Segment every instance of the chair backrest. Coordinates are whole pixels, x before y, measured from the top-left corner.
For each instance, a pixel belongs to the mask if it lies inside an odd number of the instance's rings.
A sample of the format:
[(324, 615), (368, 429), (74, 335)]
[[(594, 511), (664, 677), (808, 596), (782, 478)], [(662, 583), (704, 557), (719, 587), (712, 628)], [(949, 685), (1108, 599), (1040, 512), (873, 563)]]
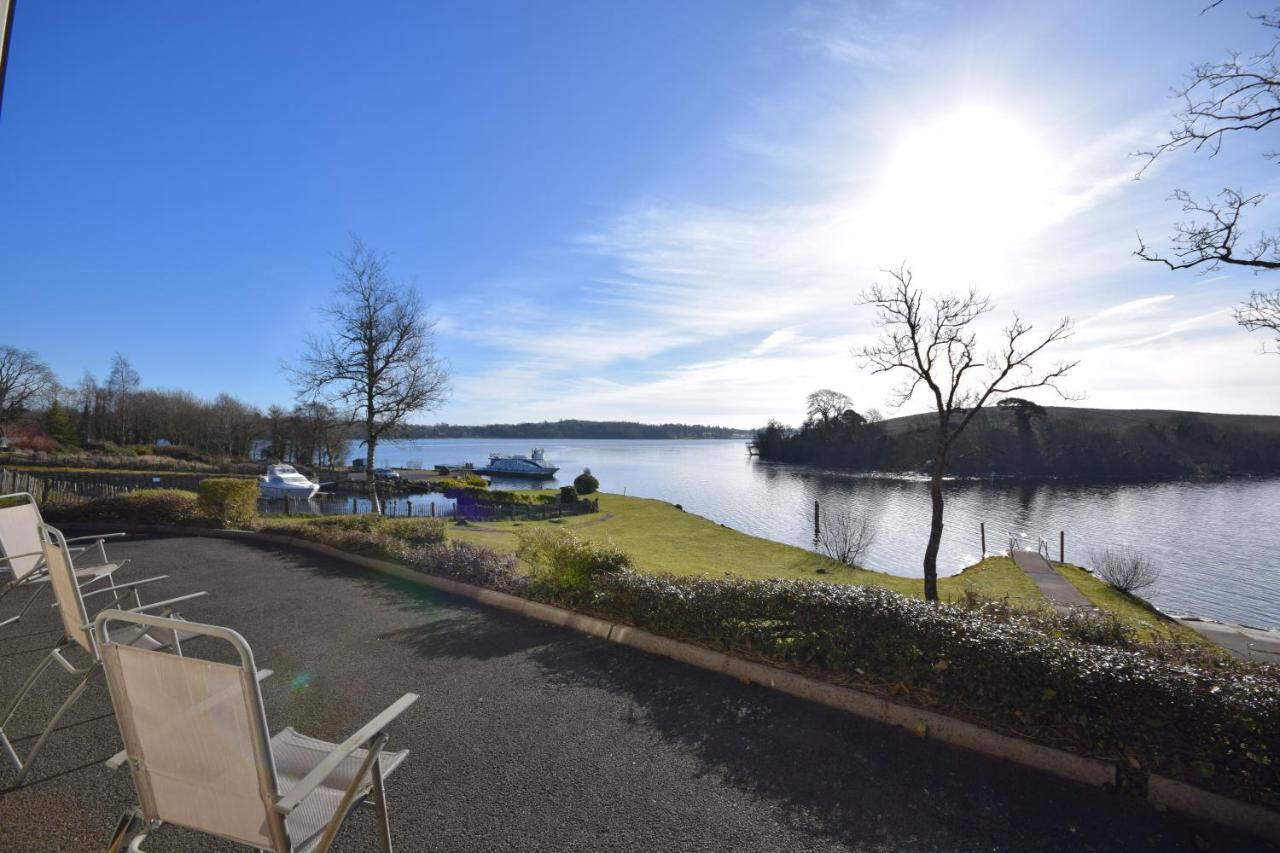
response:
[[(274, 763), (251, 652), (238, 634), (225, 628), (109, 610), (97, 617), (96, 628), (109, 688), (144, 816), (264, 849), (289, 850), (283, 818), (273, 808), (279, 797)], [(107, 623), (124, 622), (219, 637), (235, 645), (242, 655), (240, 666), (111, 643)]]
[(63, 536), (60, 531), (47, 525), (40, 525), (39, 544), (43, 551), (45, 565), (47, 566), (50, 583), (57, 601), (59, 614), (66, 634), (92, 656), (97, 657), (91, 634), (88, 628), (88, 616), (74, 571), (74, 566)]
[(0, 570), (7, 566), (12, 573), (15, 581), (23, 580), (42, 565), (40, 527), (42, 520), (33, 496), (25, 493), (0, 496), (0, 556), (15, 558), (0, 566)]

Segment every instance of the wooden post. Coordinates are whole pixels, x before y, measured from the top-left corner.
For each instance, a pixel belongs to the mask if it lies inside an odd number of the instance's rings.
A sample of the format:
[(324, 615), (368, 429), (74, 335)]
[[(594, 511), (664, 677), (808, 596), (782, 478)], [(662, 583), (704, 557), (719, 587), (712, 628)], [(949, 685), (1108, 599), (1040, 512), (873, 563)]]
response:
[(436, 514), (435, 503), (433, 500), (430, 504), (430, 513), (431, 517), (435, 517)]
[(820, 509), (819, 502), (815, 499), (814, 506), (814, 536), (815, 540), (819, 538), (820, 532)]
[(413, 506), (411, 500), (406, 500), (407, 512), (407, 516), (412, 517), (413, 515)]
[(986, 549), (985, 522), (981, 522), (980, 525), (981, 542), (982, 552), (982, 556), (985, 560)]
[(1060, 531), (1060, 536), (1059, 563), (1065, 563), (1065, 531)]

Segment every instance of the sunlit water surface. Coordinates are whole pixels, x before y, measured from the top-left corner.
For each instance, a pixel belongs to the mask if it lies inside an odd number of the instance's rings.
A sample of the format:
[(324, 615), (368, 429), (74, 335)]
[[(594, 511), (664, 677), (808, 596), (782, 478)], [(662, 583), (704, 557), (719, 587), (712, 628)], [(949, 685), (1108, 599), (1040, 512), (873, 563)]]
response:
[[(1087, 564), (1091, 549), (1113, 542), (1140, 548), (1163, 567), (1161, 582), (1144, 594), (1163, 609), (1261, 625), (1280, 626), (1280, 479), (1238, 479), (1225, 481), (1146, 484), (1090, 484), (953, 481), (947, 485), (946, 526), (939, 561), (940, 571), (949, 575), (978, 560), (981, 552), (979, 524), (986, 523), (988, 551), (1004, 549), (1010, 531), (1052, 541), (1055, 559), (1059, 531), (1065, 531), (1067, 560)], [(926, 482), (765, 463), (748, 457), (743, 440), (690, 441), (442, 439), (383, 443), (378, 450), (379, 465), (485, 463), (490, 452), (527, 453), (536, 443), (562, 471), (543, 487), (567, 484), (587, 466), (599, 479), (603, 491), (663, 499), (741, 531), (803, 547), (811, 547), (813, 502), (831, 510), (843, 508), (872, 517), (877, 537), (865, 561), (868, 567), (904, 576), (918, 576), (929, 524), (929, 496)], [(498, 480), (494, 487), (521, 488), (532, 484), (518, 480)]]

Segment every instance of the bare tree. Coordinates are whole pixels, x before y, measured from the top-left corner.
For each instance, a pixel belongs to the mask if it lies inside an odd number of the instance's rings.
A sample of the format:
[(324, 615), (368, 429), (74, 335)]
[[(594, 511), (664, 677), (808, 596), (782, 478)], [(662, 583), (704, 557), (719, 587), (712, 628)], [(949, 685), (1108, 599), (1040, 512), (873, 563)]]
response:
[(875, 532), (868, 517), (849, 513), (829, 514), (823, 511), (820, 515), (814, 543), (817, 550), (831, 559), (844, 565), (854, 567), (861, 566), (863, 557), (875, 540)]
[(45, 403), (54, 392), (57, 384), (54, 375), (48, 366), (32, 351), (21, 350), (7, 345), (0, 345), (0, 425), (5, 423), (33, 408)]
[(829, 389), (821, 389), (808, 395), (806, 399), (806, 414), (809, 422), (813, 424), (828, 425), (837, 419), (846, 411), (852, 408), (852, 400), (846, 395), (840, 392)]
[(943, 481), (955, 441), (994, 395), (1004, 395), (1031, 388), (1050, 387), (1065, 397), (1057, 383), (1079, 362), (1059, 362), (1040, 372), (1033, 364), (1045, 349), (1072, 334), (1072, 321), (1065, 317), (1046, 333), (1034, 337), (1033, 327), (1016, 316), (1003, 328), (999, 346), (984, 354), (980, 352), (974, 324), (993, 309), (989, 298), (972, 289), (964, 295), (926, 297), (914, 284), (911, 271), (905, 265), (887, 272), (892, 281), (887, 287), (877, 284), (861, 297), (863, 304), (876, 307), (880, 339), (854, 353), (875, 373), (901, 373), (907, 376), (890, 401), (896, 408), (908, 402), (923, 385), (936, 412), (936, 444), (931, 466), (930, 490), (932, 506), (930, 534), (923, 561), (926, 600), (937, 600), (937, 557), (943, 530)]
[[(1263, 131), (1280, 120), (1280, 13), (1256, 15), (1258, 22), (1269, 31), (1269, 46), (1253, 54), (1231, 53), (1224, 61), (1194, 66), (1186, 82), (1173, 91), (1181, 103), (1168, 138), (1153, 149), (1137, 153), (1145, 159), (1139, 178), (1160, 157), (1183, 148), (1217, 155), (1228, 136), (1244, 131)], [(1177, 270), (1202, 266), (1209, 270), (1224, 264), (1263, 270), (1280, 269), (1280, 235), (1263, 231), (1251, 239), (1242, 240), (1242, 215), (1260, 204), (1266, 196), (1226, 188), (1215, 198), (1198, 200), (1184, 190), (1176, 190), (1171, 197), (1190, 218), (1176, 224), (1167, 255), (1146, 245), (1139, 234), (1136, 256)], [(1274, 160), (1277, 151), (1264, 156)], [(1204, 11), (1220, 4), (1213, 1)]]
[(1263, 342), (1263, 353), (1280, 354), (1280, 289), (1268, 294), (1258, 291), (1253, 292), (1249, 300), (1235, 310), (1235, 317), (1239, 325), (1251, 332), (1261, 330), (1272, 333), (1275, 337), (1273, 342)]
[(1145, 555), (1134, 549), (1117, 546), (1107, 546), (1090, 552), (1090, 560), (1097, 575), (1117, 589), (1126, 593), (1132, 593), (1151, 586), (1159, 581), (1161, 574), (1159, 567)]
[(336, 301), (325, 311), (333, 327), (327, 337), (310, 338), (301, 363), (290, 370), (299, 400), (328, 402), (355, 422), (363, 422), (368, 495), (376, 512), (380, 509), (373, 470), (377, 442), (412, 414), (437, 407), (448, 397), (448, 366), (435, 354), (433, 321), (426, 316), (415, 287), (394, 284), (389, 277), (384, 259), (353, 236), (350, 250), (342, 261)]

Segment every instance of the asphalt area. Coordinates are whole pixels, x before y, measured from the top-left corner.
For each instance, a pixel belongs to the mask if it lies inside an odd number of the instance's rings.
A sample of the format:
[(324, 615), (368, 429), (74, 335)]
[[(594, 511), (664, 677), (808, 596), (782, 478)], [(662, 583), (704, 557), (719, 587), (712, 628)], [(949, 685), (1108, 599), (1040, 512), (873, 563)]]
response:
[[(315, 555), (215, 539), (132, 537), (111, 547), (112, 556), (132, 559), (120, 579), (170, 574), (149, 591), (148, 601), (208, 589), (181, 611), (189, 619), (234, 627), (250, 641), (259, 667), (275, 670), (262, 687), (269, 725), (339, 742), (405, 691), (423, 697), (390, 729), (391, 746), (412, 751), (388, 783), (393, 838), (400, 850), (765, 851), (1241, 851), (1267, 848), (1257, 841), (1156, 811), (1129, 795), (1081, 786), (624, 647), (376, 575)], [(0, 851), (101, 850), (121, 813), (136, 802), (127, 771), (111, 772), (101, 763), (122, 747), (104, 684), (99, 679), (51, 738), (27, 786), (0, 794)], [(0, 631), (0, 703), (5, 703), (58, 634), (53, 611), (41, 606), (35, 615)], [(26, 746), (75, 681), (58, 669), (37, 692), (13, 727)], [(337, 850), (377, 850), (373, 814), (361, 809), (341, 830)], [(150, 850), (234, 849), (171, 826), (152, 836)], [(19, 604), (12, 595), (0, 605), (0, 619)], [(2, 765), (0, 789), (11, 784), (14, 773)], [(207, 656), (228, 659), (211, 643)]]

